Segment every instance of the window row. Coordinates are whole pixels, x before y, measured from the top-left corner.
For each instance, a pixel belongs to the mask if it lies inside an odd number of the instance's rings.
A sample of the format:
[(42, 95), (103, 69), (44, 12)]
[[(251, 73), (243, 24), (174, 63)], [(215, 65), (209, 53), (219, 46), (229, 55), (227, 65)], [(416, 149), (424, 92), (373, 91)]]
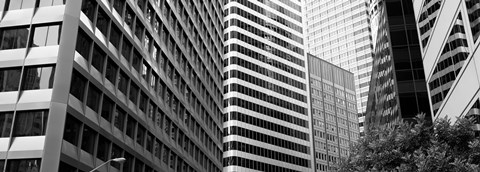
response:
[(227, 99), (223, 100), (225, 104), (224, 107), (233, 106), (237, 106), (254, 111), (255, 112), (275, 118), (280, 120), (294, 124), (303, 127), (308, 127), (308, 123), (307, 121), (300, 118), (298, 118), (289, 114), (278, 111), (252, 102), (235, 97)]
[(0, 69), (0, 92), (18, 91), (21, 90), (29, 90), (48, 89), (52, 89), (53, 85), (55, 70), (55, 66), (47, 65), (45, 66), (26, 66), (23, 70), (23, 76), (22, 73), (22, 67), (4, 68)]
[(226, 157), (223, 159), (223, 163), (225, 167), (232, 166), (238, 166), (252, 169), (260, 171), (266, 171), (285, 172), (301, 172), (299, 171), (290, 169), (270, 164), (263, 162), (253, 160), (249, 159), (246, 159), (242, 157), (232, 156), (228, 156), (230, 157)]
[(226, 152), (226, 151), (235, 150), (244, 152), (276, 160), (305, 167), (310, 167), (310, 160), (305, 159), (294, 156), (284, 153), (264, 148), (245, 143), (235, 141), (231, 141), (223, 144), (224, 146), (223, 150)]
[(240, 84), (233, 83), (225, 86), (228, 91), (231, 92), (236, 92), (244, 94), (249, 96), (275, 105), (304, 115), (308, 115), (307, 113), (307, 109), (294, 103), (284, 100), (263, 92), (240, 85)]
[(0, 112), (0, 137), (8, 137), (13, 136), (11, 137), (32, 136), (40, 136), (45, 135), (47, 125), (48, 115), (48, 110), (34, 110), (30, 111), (26, 111), (8, 112)]
[(309, 141), (309, 136), (308, 134), (288, 127), (281, 125), (265, 120), (245, 114), (238, 112), (230, 112), (224, 116), (224, 122), (226, 122), (230, 120), (236, 120), (253, 125), (279, 133), (283, 134), (300, 139), (307, 141)]
[(38, 158), (36, 159), (13, 159), (3, 160), (5, 159), (0, 160), (0, 168), (2, 171), (3, 172), (33, 172), (40, 171), (41, 161), (42, 160)]
[(0, 4), (0, 9), (5, 10), (12, 10), (25, 9), (43, 7), (49, 6), (64, 5), (66, 2), (66, 0), (11, 0), (9, 1), (4, 1), (1, 3)]
[(302, 153), (306, 154), (310, 154), (310, 150), (308, 146), (303, 145), (287, 140), (262, 133), (248, 129), (236, 126), (230, 126), (232, 127), (228, 127), (224, 128), (225, 137), (232, 135), (236, 135), (244, 137), (262, 142), (273, 145), (288, 149)]
[(29, 25), (3, 28), (0, 28), (0, 50), (26, 48), (28, 44), (28, 48), (34, 47), (38, 47), (54, 45), (58, 45), (60, 40), (61, 25), (57, 23), (50, 23), (46, 24), (35, 24), (31, 29)]

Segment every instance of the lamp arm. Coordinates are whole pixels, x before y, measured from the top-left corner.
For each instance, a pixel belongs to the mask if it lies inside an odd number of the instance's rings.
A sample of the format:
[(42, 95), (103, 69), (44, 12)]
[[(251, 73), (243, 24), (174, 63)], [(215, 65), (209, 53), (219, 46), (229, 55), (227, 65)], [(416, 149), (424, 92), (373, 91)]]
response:
[(93, 172), (106, 164), (112, 161), (112, 159), (109, 160), (96, 167), (90, 171), (88, 172)]

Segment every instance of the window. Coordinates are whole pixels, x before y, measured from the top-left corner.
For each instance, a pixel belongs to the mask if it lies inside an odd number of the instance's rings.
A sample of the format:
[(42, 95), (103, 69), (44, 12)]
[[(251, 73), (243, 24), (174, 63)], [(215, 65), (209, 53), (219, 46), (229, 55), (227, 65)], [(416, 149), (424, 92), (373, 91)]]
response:
[[(4, 28), (0, 29), (0, 50), (26, 48), (26, 42), (27, 44), (29, 30), (27, 26), (21, 26), (23, 27), (8, 28)], [(13, 2), (15, 1), (10, 1)]]
[(9, 7), (8, 5), (8, 10), (25, 9), (29, 8), (33, 8), (35, 5), (35, 0), (10, 0)]
[(96, 25), (97, 29), (101, 31), (100, 32), (104, 35), (107, 35), (108, 33), (108, 28), (110, 21), (109, 16), (104, 12), (102, 8), (99, 7), (98, 10)]
[(99, 135), (98, 143), (97, 154), (97, 158), (103, 161), (107, 161), (108, 159), (108, 155), (110, 147), (110, 141), (101, 135)]
[(135, 18), (133, 10), (127, 5), (126, 8), (127, 6), (125, 13), (124, 19), (125, 23), (129, 28), (133, 30), (133, 26), (134, 18)]
[(111, 117), (113, 113), (114, 103), (112, 100), (105, 95), (104, 94), (103, 101), (102, 109), (101, 113), (101, 117), (110, 122), (111, 121)]
[(141, 64), (142, 62), (142, 57), (140, 53), (136, 50), (135, 49), (132, 61), (132, 65), (133, 67), (136, 71), (140, 71)]
[[(64, 162), (60, 161), (59, 168), (58, 172), (76, 172), (76, 168)], [(0, 166), (1, 169), (4, 166)]]
[(0, 92), (17, 91), (18, 91), (19, 86), (20, 82), (21, 68), (19, 67), (17, 68), (6, 68), (0, 69)]
[(48, 110), (37, 110), (35, 111), (22, 111), (18, 112), (15, 116), (13, 132), (13, 136), (36, 136), (45, 135), (46, 126), (48, 117)]
[(89, 107), (96, 112), (98, 112), (100, 104), (101, 92), (99, 89), (92, 84), (90, 84), (88, 93), (87, 102), (87, 106)]
[[(40, 171), (41, 159), (9, 159), (7, 164), (6, 165), (6, 171), (4, 172), (29, 172)], [(14, 0), (13, 0), (11, 1), (16, 1)]]
[(125, 5), (125, 0), (113, 0), (113, 3), (112, 1), (114, 9), (121, 15), (122, 15), (123, 11), (124, 3)]
[(122, 35), (121, 32), (116, 25), (112, 24), (111, 28), (110, 37), (109, 39), (113, 46), (118, 49), (120, 44), (120, 40)]
[(55, 68), (54, 66), (44, 66), (42, 67), (26, 67), (23, 76), (22, 86), (22, 90), (30, 90), (45, 89), (49, 89), (53, 87), (53, 82), (54, 78)]
[(126, 115), (127, 115), (125, 111), (118, 107), (117, 106), (115, 113), (114, 112), (113, 122), (114, 126), (121, 131), (125, 130), (124, 129), (125, 121)]
[(137, 20), (135, 30), (135, 36), (140, 40), (141, 40), (143, 33), (144, 27), (141, 23), (139, 19), (137, 17)]
[(132, 82), (130, 86), (129, 98), (136, 106), (138, 103), (138, 97), (139, 87), (137, 86)]
[(55, 45), (59, 45), (60, 37), (60, 33), (61, 29), (60, 25), (53, 25), (49, 26), (38, 26), (34, 28), (33, 32), (33, 37), (31, 45), (31, 47), (37, 47)]
[(106, 57), (106, 53), (97, 45), (95, 45), (93, 50), (93, 54), (91, 58), (91, 63), (94, 68), (101, 73), (103, 73), (104, 62)]
[(39, 5), (39, 7), (49, 6), (64, 5), (66, 2), (66, 0), (40, 0)]
[(148, 96), (142, 92), (140, 95), (140, 99), (139, 108), (142, 112), (146, 112), (147, 105), (148, 101)]
[(96, 141), (96, 134), (97, 134), (94, 130), (89, 127), (85, 125), (84, 126), (83, 131), (83, 135), (82, 140), (81, 149), (88, 153), (93, 154), (94, 149)]
[(127, 124), (126, 135), (133, 139), (136, 137), (134, 137), (135, 135), (135, 128), (136, 122), (133, 118), (129, 116), (128, 119)]
[(137, 130), (136, 141), (139, 145), (143, 147), (144, 146), (144, 142), (146, 129), (140, 125), (136, 125), (138, 126)]
[(94, 21), (95, 10), (96, 4), (95, 0), (83, 0), (82, 7), (81, 6), (81, 11), (92, 21)]
[(92, 41), (86, 33), (81, 30), (79, 30), (77, 38), (76, 47), (76, 51), (86, 59), (89, 57), (90, 51), (90, 46)]
[(82, 123), (74, 117), (69, 114), (68, 113), (65, 122), (65, 126), (63, 138), (65, 141), (69, 142), (74, 145), (77, 146), (79, 140), (80, 134), (80, 128)]
[(13, 117), (13, 112), (0, 112), (0, 137), (10, 137), (10, 133), (12, 125)]
[(119, 80), (118, 85), (118, 89), (125, 95), (127, 95), (128, 83), (128, 75), (126, 74), (122, 71), (121, 73), (120, 71), (120, 77), (118, 78)]
[(109, 59), (108, 59), (107, 63), (106, 68), (105, 78), (109, 81), (115, 85), (116, 84), (115, 81), (117, 75), (118, 67), (113, 60)]
[[(111, 156), (109, 157), (114, 158), (123, 157), (122, 153), (122, 149), (118, 146), (116, 144), (112, 143), (112, 147)], [(111, 162), (110, 165), (117, 169), (120, 169), (120, 164), (116, 162)]]
[(123, 57), (127, 59), (127, 61), (130, 61), (130, 56), (132, 49), (132, 45), (126, 37), (124, 35), (123, 40), (122, 49), (122, 53)]

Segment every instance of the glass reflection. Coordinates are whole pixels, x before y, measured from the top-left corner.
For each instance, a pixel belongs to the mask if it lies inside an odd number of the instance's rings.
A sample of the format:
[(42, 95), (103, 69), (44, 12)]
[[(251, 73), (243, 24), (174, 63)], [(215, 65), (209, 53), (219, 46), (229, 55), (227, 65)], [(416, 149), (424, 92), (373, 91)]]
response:
[(49, 89), (53, 87), (53, 83), (55, 67), (53, 66), (46, 66), (42, 67), (29, 67), (25, 69), (22, 85), (22, 90), (30, 90), (45, 89)]

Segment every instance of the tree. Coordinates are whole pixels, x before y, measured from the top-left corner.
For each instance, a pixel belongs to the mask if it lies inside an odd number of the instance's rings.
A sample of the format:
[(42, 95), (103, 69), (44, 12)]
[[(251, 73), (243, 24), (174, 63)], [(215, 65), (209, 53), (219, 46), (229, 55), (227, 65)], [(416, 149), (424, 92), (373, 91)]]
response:
[(396, 127), (386, 128), (373, 128), (350, 149), (350, 155), (346, 158), (340, 160), (338, 164), (338, 171), (350, 172), (355, 171), (417, 171), (421, 172), (428, 171), (480, 171), (480, 141), (478, 137), (475, 137), (475, 132), (472, 127), (473, 121), (463, 117), (458, 119), (453, 125), (448, 118), (437, 119), (433, 124), (429, 125), (422, 114), (415, 118), (415, 123), (400, 122)]

